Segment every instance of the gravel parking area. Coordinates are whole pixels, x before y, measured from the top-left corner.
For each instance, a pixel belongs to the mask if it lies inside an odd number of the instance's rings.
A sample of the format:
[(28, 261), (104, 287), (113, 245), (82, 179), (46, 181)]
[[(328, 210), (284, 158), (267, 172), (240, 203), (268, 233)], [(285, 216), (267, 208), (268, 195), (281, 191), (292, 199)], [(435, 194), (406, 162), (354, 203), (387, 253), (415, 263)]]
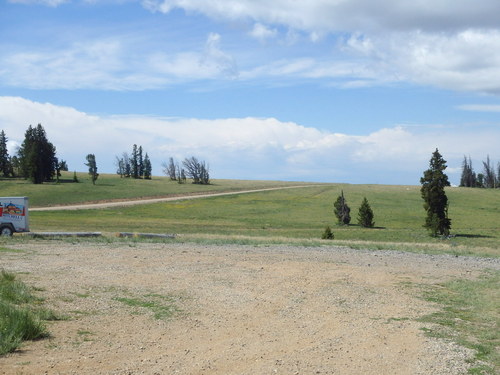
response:
[(451, 343), (426, 337), (417, 318), (432, 311), (436, 306), (419, 299), (421, 285), (439, 283), (454, 277), (475, 278), (486, 268), (500, 269), (499, 260), (448, 256), (435, 256), (383, 251), (372, 252), (333, 247), (312, 248), (281, 246), (211, 246), (169, 243), (73, 243), (53, 240), (10, 245), (21, 252), (0, 252), (0, 267), (10, 272), (20, 272), (19, 279), (42, 290), (36, 293), (46, 299), (46, 306), (70, 319), (49, 323), (50, 338), (25, 344), (18, 352), (0, 358), (0, 374), (375, 374), (442, 374), (466, 374), (471, 353)]

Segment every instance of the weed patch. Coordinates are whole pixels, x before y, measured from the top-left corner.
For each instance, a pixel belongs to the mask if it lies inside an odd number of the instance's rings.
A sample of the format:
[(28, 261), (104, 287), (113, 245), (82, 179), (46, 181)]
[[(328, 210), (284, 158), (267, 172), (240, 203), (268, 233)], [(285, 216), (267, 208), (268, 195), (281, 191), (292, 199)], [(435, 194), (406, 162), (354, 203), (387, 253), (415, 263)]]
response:
[(47, 320), (57, 320), (58, 318), (52, 311), (38, 306), (42, 300), (32, 295), (29, 288), (23, 283), (17, 280), (14, 274), (6, 272), (3, 269), (0, 274), (0, 355), (6, 354), (15, 350), (21, 345), (22, 341), (40, 339), (48, 336), (48, 333), (43, 322)]

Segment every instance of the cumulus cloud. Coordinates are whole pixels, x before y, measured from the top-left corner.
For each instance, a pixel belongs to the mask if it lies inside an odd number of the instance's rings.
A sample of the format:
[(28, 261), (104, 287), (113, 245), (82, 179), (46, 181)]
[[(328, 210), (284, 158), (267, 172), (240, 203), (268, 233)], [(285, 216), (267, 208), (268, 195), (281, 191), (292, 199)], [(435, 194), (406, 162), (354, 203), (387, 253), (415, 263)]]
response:
[[(459, 167), (464, 153), (480, 160), (484, 149), (495, 149), (496, 140), (500, 135), (500, 130), (486, 131), (462, 129), (445, 131), (441, 128), (428, 130), (417, 134), (410, 128), (399, 126), (381, 129), (365, 135), (357, 135), (329, 132), (291, 122), (283, 122), (273, 118), (226, 118), (213, 120), (189, 118), (174, 119), (132, 115), (126, 116), (98, 116), (85, 113), (72, 108), (30, 101), (19, 97), (0, 97), (0, 121), (10, 141), (20, 143), (29, 124), (42, 123), (61, 158), (67, 160), (71, 169), (84, 170), (85, 154), (95, 153), (101, 171), (114, 173), (114, 157), (125, 151), (130, 152), (131, 143), (140, 144), (153, 160), (154, 174), (161, 174), (160, 164), (171, 156), (179, 159), (194, 155), (210, 162), (214, 178), (240, 178), (257, 179), (268, 178), (294, 180), (378, 183), (417, 183), (422, 170), (426, 168), (432, 151), (438, 147), (449, 163), (449, 167)], [(500, 155), (490, 155), (493, 161)]]

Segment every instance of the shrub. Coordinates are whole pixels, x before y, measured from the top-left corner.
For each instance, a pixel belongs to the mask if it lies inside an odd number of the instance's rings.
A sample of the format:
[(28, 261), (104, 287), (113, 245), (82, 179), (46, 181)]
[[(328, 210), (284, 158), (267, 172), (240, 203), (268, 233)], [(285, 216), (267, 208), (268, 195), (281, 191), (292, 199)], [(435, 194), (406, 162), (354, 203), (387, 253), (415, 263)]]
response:
[(332, 231), (330, 226), (327, 226), (324, 231), (321, 238), (324, 239), (332, 240), (334, 239), (334, 235)]

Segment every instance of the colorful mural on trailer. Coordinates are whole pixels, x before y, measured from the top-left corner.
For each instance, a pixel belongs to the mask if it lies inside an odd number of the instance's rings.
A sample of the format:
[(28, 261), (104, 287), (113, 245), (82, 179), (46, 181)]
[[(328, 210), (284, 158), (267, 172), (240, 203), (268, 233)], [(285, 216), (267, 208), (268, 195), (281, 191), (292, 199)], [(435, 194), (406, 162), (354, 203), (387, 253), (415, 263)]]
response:
[(3, 205), (0, 205), (0, 216), (4, 217), (8, 215), (12, 218), (25, 216), (25, 208), (23, 205), (15, 204), (11, 202)]

